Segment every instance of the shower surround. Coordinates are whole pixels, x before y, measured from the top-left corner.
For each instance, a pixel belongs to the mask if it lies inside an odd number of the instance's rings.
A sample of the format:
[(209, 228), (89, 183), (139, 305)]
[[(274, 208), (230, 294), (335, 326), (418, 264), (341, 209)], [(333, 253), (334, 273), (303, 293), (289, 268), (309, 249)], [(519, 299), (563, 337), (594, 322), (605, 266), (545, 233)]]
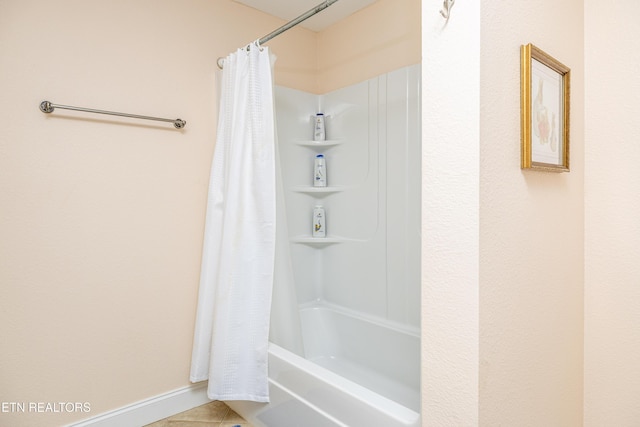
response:
[[(286, 214), (294, 286), (287, 290), (289, 301), (295, 301), (298, 310), (282, 310), (274, 300), (274, 311), (289, 313), (284, 321), (272, 322), (273, 331), (269, 354), (269, 375), (271, 403), (267, 405), (245, 402), (229, 402), (230, 406), (256, 426), (282, 427), (304, 425), (309, 427), (346, 426), (418, 426), (420, 422), (419, 378), (420, 374), (420, 158), (420, 66), (415, 64), (320, 96), (282, 87), (275, 89), (279, 157), (284, 195), (278, 208)], [(319, 204), (326, 212), (326, 237), (312, 237), (312, 211)], [(314, 157), (322, 153), (326, 159), (327, 187), (313, 187)], [(325, 113), (326, 141), (313, 141), (313, 118), (317, 112)], [(284, 327), (301, 332), (293, 334), (278, 330)]]

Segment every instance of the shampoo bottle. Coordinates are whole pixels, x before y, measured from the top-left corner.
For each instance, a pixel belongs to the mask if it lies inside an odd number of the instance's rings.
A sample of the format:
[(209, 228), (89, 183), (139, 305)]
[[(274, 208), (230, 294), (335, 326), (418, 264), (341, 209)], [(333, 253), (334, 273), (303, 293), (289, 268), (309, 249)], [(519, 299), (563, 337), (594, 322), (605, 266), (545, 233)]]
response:
[(323, 141), (326, 139), (325, 130), (325, 119), (323, 113), (317, 113), (315, 117), (314, 126), (314, 141)]
[(324, 208), (320, 205), (316, 205), (313, 211), (313, 225), (312, 236), (315, 237), (322, 237), (320, 238), (326, 237), (325, 218), (325, 212)]
[(315, 156), (314, 165), (314, 178), (313, 187), (327, 187), (326, 168), (326, 162), (324, 157), (321, 153)]

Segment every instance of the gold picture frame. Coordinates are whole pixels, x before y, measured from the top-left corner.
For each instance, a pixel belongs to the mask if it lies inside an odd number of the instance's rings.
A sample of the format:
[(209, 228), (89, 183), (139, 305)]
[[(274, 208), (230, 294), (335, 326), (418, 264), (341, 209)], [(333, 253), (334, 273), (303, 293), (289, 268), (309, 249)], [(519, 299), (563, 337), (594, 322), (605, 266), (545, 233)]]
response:
[(540, 49), (531, 44), (521, 46), (521, 169), (541, 170), (557, 172), (570, 172), (569, 132), (570, 126), (570, 69)]

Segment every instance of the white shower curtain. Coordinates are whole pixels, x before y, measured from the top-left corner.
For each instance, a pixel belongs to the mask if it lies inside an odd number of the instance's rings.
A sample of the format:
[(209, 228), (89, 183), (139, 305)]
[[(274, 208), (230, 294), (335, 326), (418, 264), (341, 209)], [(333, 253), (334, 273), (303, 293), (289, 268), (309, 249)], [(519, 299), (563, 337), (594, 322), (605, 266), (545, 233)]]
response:
[(208, 398), (216, 400), (247, 400), (261, 402), (269, 402), (267, 363), (269, 326), (274, 270), (276, 214), (275, 175), (275, 140), (272, 65), (268, 48), (255, 43), (230, 55), (224, 61), (217, 138), (210, 179), (196, 324), (190, 378), (192, 382), (208, 380)]

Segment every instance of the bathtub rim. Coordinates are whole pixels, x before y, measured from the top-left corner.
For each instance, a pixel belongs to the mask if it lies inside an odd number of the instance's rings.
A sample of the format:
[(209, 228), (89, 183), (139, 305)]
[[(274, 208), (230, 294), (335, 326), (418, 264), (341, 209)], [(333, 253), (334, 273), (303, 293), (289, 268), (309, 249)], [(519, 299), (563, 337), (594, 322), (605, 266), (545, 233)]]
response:
[[(377, 410), (385, 414), (386, 416), (406, 425), (413, 425), (421, 419), (421, 413), (415, 411), (375, 392), (355, 382), (341, 376), (272, 342), (269, 342), (269, 354), (294, 367), (301, 370), (319, 381), (328, 383), (354, 399), (362, 402), (373, 407)], [(273, 386), (282, 388), (297, 395), (287, 384), (272, 377), (270, 371), (269, 376), (269, 381)]]

